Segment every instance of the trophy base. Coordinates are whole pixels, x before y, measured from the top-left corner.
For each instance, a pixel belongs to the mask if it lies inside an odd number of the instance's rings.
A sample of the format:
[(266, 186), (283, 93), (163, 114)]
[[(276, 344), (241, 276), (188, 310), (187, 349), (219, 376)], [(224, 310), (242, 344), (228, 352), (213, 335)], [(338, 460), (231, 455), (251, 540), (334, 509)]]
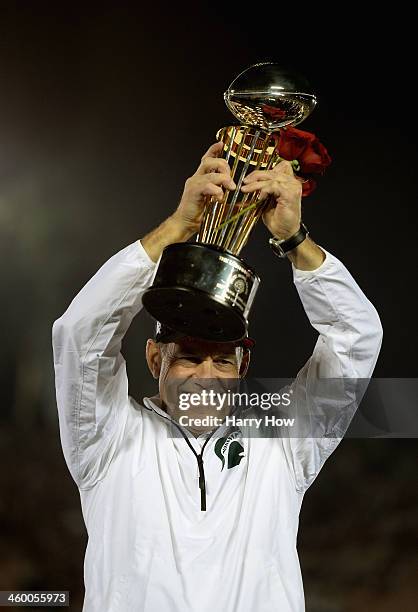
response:
[(247, 329), (246, 321), (227, 306), (213, 297), (197, 290), (183, 287), (169, 287), (165, 288), (150, 288), (143, 297), (144, 306), (156, 319), (176, 330), (190, 336), (202, 338), (208, 340), (229, 341), (241, 339), (245, 336)]
[(145, 309), (157, 320), (186, 335), (217, 342), (236, 341), (245, 337), (248, 325), (248, 315), (261, 279), (241, 259), (217, 247), (200, 243), (175, 243), (164, 249), (152, 286), (144, 292), (142, 299)]

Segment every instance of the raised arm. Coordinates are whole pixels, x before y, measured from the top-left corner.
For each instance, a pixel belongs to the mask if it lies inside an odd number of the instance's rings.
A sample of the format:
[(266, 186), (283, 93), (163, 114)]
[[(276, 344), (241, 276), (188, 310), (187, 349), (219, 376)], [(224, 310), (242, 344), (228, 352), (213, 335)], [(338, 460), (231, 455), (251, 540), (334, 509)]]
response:
[(172, 243), (187, 241), (198, 229), (206, 195), (222, 193), (221, 185), (231, 186), (230, 172), (226, 160), (217, 159), (222, 143), (215, 143), (205, 153), (195, 174), (186, 181), (184, 192), (177, 208), (169, 217), (147, 235), (124, 248), (107, 260), (75, 297), (63, 315), (53, 323), (52, 338), (57, 400), (61, 440), (65, 459), (71, 474), (80, 488), (89, 488), (103, 477), (123, 439), (126, 422), (129, 417), (128, 384), (125, 361), (121, 353), (122, 340), (134, 317), (141, 310), (143, 293), (150, 286), (164, 247)]
[[(294, 282), (309, 320), (319, 334), (312, 356), (298, 374), (291, 388), (293, 401), (285, 412), (296, 419), (295, 428), (281, 433), (281, 441), (298, 490), (304, 492), (312, 482), (326, 460), (341, 440), (351, 421), (365, 388), (365, 382), (371, 376), (379, 353), (382, 340), (382, 328), (378, 314), (344, 265), (335, 257), (317, 245), (308, 237), (286, 256), (292, 263)], [(299, 179), (295, 177), (290, 162), (283, 161), (270, 171), (255, 171), (247, 176), (243, 190), (249, 193), (259, 189), (262, 197), (271, 196), (271, 202), (263, 216), (263, 221), (273, 236), (286, 241), (299, 231), (301, 220), (301, 201), (302, 187)]]
[(326, 258), (318, 268), (311, 270), (300, 270), (293, 265), (294, 282), (308, 318), (319, 334), (312, 356), (298, 374), (292, 386), (293, 396), (290, 408), (298, 421), (296, 425), (296, 436), (292, 438), (292, 433), (282, 439), (283, 445), (295, 476), (296, 486), (301, 491), (305, 491), (314, 480), (324, 463), (342, 439), (353, 417), (375, 367), (382, 341), (382, 327), (376, 310), (364, 294), (345, 266), (335, 256), (324, 250)]
[(52, 338), (57, 402), (62, 446), (67, 465), (76, 483), (80, 486), (88, 486), (97, 481), (112, 458), (121, 436), (128, 414), (128, 384), (125, 361), (120, 351), (122, 340), (134, 316), (140, 311), (142, 294), (151, 283), (156, 264), (151, 260), (140, 241), (136, 241), (115, 254), (103, 265), (74, 298), (63, 315), (53, 323)]

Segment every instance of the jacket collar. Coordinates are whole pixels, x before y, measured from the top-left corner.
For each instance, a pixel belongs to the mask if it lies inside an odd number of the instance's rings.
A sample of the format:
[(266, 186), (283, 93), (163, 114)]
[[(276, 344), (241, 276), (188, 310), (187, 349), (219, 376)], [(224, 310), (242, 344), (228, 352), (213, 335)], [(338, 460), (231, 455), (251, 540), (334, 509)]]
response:
[[(190, 430), (180, 424), (168, 414), (163, 408), (163, 402), (158, 392), (156, 395), (148, 397), (143, 397), (143, 404), (147, 409), (152, 410), (171, 423), (172, 431), (177, 432), (179, 427), (187, 437), (200, 440), (206, 439), (211, 433), (211, 431), (205, 432), (200, 435), (196, 439)], [(232, 430), (232, 429), (242, 432), (240, 428), (229, 425), (223, 424), (214, 431), (213, 438), (219, 438), (224, 436)]]

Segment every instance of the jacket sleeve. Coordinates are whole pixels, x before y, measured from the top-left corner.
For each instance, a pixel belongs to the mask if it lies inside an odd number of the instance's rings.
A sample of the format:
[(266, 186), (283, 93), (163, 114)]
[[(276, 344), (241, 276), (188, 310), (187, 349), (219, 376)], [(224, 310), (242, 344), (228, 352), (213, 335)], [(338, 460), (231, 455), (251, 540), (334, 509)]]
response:
[(289, 411), (296, 417), (296, 429), (282, 437), (283, 446), (294, 477), (297, 490), (303, 492), (310, 486), (326, 460), (335, 449), (344, 435), (353, 417), (376, 364), (382, 341), (382, 326), (376, 310), (364, 294), (345, 266), (334, 256), (324, 249), (326, 257), (320, 267), (312, 271), (301, 271), (292, 266), (294, 282), (305, 311), (312, 326), (320, 333), (312, 355), (300, 371), (290, 388), (292, 397)]
[(53, 322), (52, 339), (56, 394), (61, 440), (64, 456), (72, 477), (80, 488), (86, 488), (98, 479), (111, 459), (122, 436), (128, 415), (128, 382), (125, 361), (121, 353), (122, 340), (134, 317), (142, 307), (142, 295), (145, 289), (151, 285), (157, 264), (152, 261), (140, 242), (136, 241), (123, 249), (107, 260), (75, 297), (62, 316)]

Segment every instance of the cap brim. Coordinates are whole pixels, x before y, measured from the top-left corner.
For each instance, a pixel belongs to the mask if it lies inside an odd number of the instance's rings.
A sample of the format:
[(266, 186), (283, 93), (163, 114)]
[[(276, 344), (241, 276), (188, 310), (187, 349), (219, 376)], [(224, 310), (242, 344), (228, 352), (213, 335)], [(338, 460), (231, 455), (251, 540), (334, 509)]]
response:
[[(160, 331), (155, 334), (155, 342), (162, 342), (166, 343), (173, 342), (182, 338), (189, 337), (188, 335), (181, 332), (175, 330), (171, 328), (166, 325), (160, 324)], [(247, 336), (242, 339), (235, 342), (236, 346), (243, 346), (243, 348), (249, 350), (253, 348), (256, 343), (254, 339)]]

